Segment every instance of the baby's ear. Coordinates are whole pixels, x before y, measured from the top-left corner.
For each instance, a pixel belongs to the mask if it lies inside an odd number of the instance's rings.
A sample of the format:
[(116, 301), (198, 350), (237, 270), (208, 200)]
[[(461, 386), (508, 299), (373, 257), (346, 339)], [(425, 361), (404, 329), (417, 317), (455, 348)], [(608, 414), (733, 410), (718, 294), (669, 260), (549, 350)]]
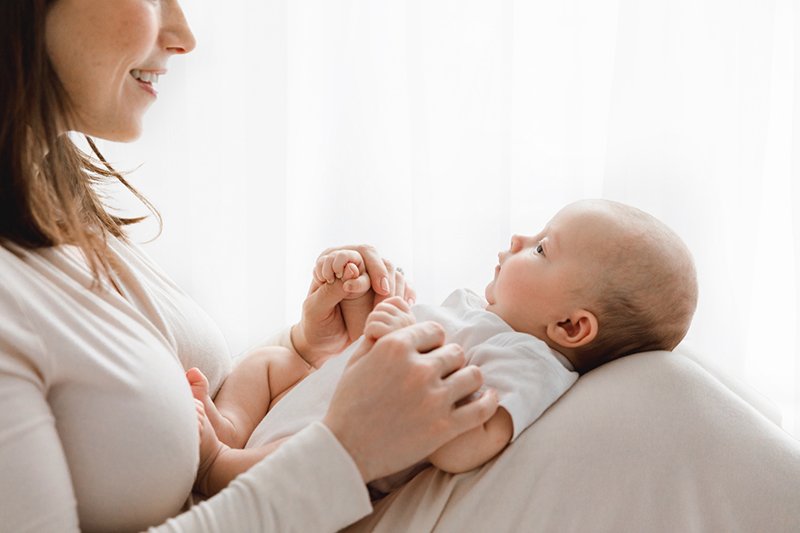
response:
[(558, 322), (551, 322), (547, 327), (547, 335), (555, 343), (564, 348), (577, 348), (585, 345), (591, 342), (596, 338), (599, 328), (597, 319), (595, 315), (589, 311), (584, 309), (578, 309), (565, 319)]

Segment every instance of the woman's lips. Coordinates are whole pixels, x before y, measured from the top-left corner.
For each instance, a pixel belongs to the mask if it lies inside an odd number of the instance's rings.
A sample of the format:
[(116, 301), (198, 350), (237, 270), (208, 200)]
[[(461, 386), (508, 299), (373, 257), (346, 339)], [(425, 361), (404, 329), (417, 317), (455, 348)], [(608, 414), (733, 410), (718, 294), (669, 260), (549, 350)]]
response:
[(158, 93), (152, 85), (152, 84), (144, 82), (140, 80), (135, 80), (138, 85), (153, 96), (156, 97), (158, 96)]

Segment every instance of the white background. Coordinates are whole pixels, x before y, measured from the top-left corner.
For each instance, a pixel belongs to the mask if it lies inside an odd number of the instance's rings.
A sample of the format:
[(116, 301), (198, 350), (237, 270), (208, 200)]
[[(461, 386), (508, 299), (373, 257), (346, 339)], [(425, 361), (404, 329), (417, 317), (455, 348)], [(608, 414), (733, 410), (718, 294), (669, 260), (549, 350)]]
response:
[[(184, 0), (184, 7), (200, 44), (193, 54), (172, 59), (170, 73), (159, 82), (160, 98), (150, 112), (144, 137), (133, 145), (101, 145), (107, 156), (122, 170), (138, 168), (130, 179), (164, 214), (164, 234), (145, 248), (220, 323), (234, 355), (298, 317), (316, 255), (328, 245), (368, 241), (405, 270), (415, 283), (421, 302), (436, 303), (458, 286), (482, 291), (511, 232), (534, 233), (564, 204), (585, 197), (606, 197), (635, 205), (662, 219), (684, 238), (696, 258), (701, 290), (698, 312), (686, 343), (717, 365), (761, 391), (782, 409), (786, 430), (800, 435), (800, 67), (800, 7), (790, 0), (636, 0), (620, 1), (574, 0), (414, 0), (398, 1), (288, 0), (207, 2)], [(138, 242), (154, 236), (156, 225), (147, 222), (133, 233)], [(141, 214), (138, 204), (122, 196), (115, 205)]]

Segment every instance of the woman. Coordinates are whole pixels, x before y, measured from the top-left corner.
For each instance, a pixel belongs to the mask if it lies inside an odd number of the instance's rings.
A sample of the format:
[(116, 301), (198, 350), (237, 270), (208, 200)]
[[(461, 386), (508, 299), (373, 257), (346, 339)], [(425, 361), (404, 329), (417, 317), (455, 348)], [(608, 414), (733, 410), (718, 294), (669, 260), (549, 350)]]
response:
[[(324, 420), (305, 429), (211, 500), (189, 508), (187, 502), (198, 464), (197, 418), (183, 370), (195, 365), (207, 374), (216, 390), (231, 366), (218, 328), (135, 246), (125, 240), (124, 227), (138, 220), (110, 216), (91, 187), (98, 179), (122, 179), (91, 145), (102, 164), (95, 164), (72, 144), (69, 131), (116, 141), (130, 141), (140, 136), (142, 115), (157, 97), (152, 83), (165, 72), (169, 57), (190, 52), (195, 43), (177, 0), (7, 0), (0, 4), (0, 260), (0, 497), (4, 530), (139, 530), (149, 527), (167, 531), (335, 530), (371, 511), (364, 482), (397, 471), (419, 460), (455, 436), (486, 421), (497, 407), (492, 393), (466, 405), (456, 403), (480, 388), (480, 372), (465, 367), (459, 347), (444, 344), (441, 328), (428, 322), (389, 335), (347, 368)], [(302, 349), (335, 350), (348, 343), (354, 326), (343, 319), (339, 303), (348, 296), (334, 283), (308, 295), (301, 320), (290, 333)], [(378, 299), (392, 293), (396, 272), (369, 247), (359, 246), (369, 276), (360, 278), (361, 290), (374, 290)], [(293, 348), (287, 331), (281, 343)]]

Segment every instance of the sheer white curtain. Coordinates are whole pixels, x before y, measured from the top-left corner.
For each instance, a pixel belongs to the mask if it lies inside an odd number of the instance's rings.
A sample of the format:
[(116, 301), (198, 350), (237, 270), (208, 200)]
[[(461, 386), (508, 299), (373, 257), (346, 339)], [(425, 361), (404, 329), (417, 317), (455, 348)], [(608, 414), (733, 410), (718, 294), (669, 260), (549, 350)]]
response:
[[(606, 197), (639, 206), (665, 221), (684, 238), (696, 257), (702, 297), (687, 343), (723, 368), (759, 389), (782, 409), (787, 430), (800, 435), (800, 67), (800, 7), (791, 0), (562, 1), (430, 0), (379, 2), (332, 0), (230, 0), (224, 3), (183, 2), (200, 44), (194, 54), (173, 61), (141, 142), (128, 146), (104, 146), (112, 159), (125, 169), (144, 163), (131, 179), (163, 211), (165, 233), (146, 248), (219, 321), (235, 354), (298, 316), (316, 253), (334, 243), (371, 242), (403, 268), (415, 282), (421, 301), (438, 302), (456, 286), (482, 290), (511, 232), (534, 232), (564, 204), (583, 197)], [(153, 224), (136, 230), (139, 240), (153, 235)]]

